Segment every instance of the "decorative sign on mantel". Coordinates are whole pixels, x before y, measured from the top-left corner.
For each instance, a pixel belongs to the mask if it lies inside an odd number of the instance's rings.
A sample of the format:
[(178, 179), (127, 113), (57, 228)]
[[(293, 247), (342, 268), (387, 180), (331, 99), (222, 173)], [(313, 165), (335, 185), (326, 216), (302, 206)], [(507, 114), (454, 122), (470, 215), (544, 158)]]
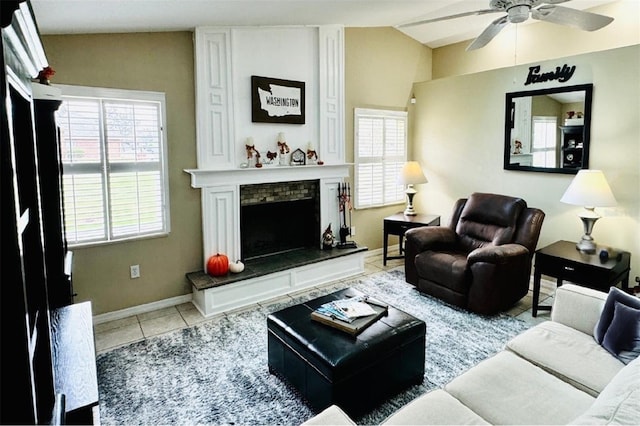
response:
[(256, 76), (251, 76), (252, 96), (252, 122), (274, 123), (305, 124), (305, 83), (301, 82)]
[(553, 80), (557, 80), (562, 83), (567, 82), (573, 75), (576, 69), (576, 65), (570, 66), (565, 64), (561, 67), (557, 66), (554, 71), (545, 72), (541, 73), (541, 67), (540, 65), (529, 67), (529, 72), (526, 80), (525, 85), (540, 83)]

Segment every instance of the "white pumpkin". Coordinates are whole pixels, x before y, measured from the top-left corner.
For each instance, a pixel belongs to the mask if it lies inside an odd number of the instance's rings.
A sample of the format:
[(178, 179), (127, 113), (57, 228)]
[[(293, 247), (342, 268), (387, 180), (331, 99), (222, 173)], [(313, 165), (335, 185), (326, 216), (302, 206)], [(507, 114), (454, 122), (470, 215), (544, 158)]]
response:
[(240, 260), (235, 261), (237, 262), (230, 262), (229, 264), (229, 268), (230, 272), (235, 273), (239, 273), (243, 271), (245, 266), (244, 265)]

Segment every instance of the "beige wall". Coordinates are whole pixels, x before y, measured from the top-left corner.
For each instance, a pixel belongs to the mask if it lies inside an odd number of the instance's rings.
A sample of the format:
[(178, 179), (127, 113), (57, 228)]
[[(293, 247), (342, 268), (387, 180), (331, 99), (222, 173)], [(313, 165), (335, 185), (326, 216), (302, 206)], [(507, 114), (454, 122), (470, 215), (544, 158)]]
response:
[[(522, 197), (531, 205), (542, 209), (546, 214), (539, 245), (543, 246), (560, 239), (577, 241), (582, 234), (582, 225), (577, 215), (582, 208), (561, 203), (560, 199), (574, 176), (568, 175), (503, 170), (504, 118), (505, 93), (514, 91), (514, 76), (527, 77), (528, 65), (439, 79), (418, 84), (414, 88), (417, 96), (414, 146), (417, 158), (425, 167), (430, 180), (417, 195), (419, 203), (429, 206), (428, 213), (439, 214), (448, 222), (454, 201), (475, 191), (495, 192)], [(589, 168), (603, 170), (618, 201), (617, 208), (596, 209), (603, 217), (595, 225), (593, 235), (598, 243), (631, 251), (632, 277), (640, 275), (640, 97), (640, 45), (563, 58), (560, 63), (576, 64), (583, 81), (569, 83), (584, 83), (586, 79), (594, 84)], [(557, 59), (542, 63), (544, 70), (558, 64)]]
[(614, 22), (597, 31), (589, 32), (571, 29), (563, 26), (542, 22), (506, 26), (486, 47), (468, 52), (464, 51), (470, 42), (470, 40), (433, 50), (433, 79), (519, 65), (532, 62), (633, 45), (640, 43), (640, 0), (620, 0), (613, 3), (590, 9), (588, 11), (614, 17)]
[[(353, 114), (354, 108), (378, 108), (409, 111), (409, 120), (412, 120), (410, 99), (412, 95), (412, 83), (431, 79), (431, 49), (430, 49), (392, 28), (347, 28), (345, 38), (345, 122), (346, 156), (347, 162), (354, 162), (354, 143)], [(388, 207), (354, 210), (352, 214), (353, 224), (356, 228), (356, 234), (353, 238), (358, 244), (373, 249), (382, 248), (382, 218), (405, 209), (403, 204)], [(390, 239), (390, 244), (394, 244), (398, 241)]]
[[(171, 233), (166, 237), (74, 249), (74, 263), (73, 280), (78, 301), (92, 300), (94, 314), (109, 312), (190, 293), (185, 273), (201, 269), (202, 255), (200, 192), (190, 188), (189, 177), (182, 169), (196, 167), (194, 78), (192, 34), (188, 32), (157, 33), (43, 36), (43, 42), (50, 65), (56, 70), (53, 83), (165, 92), (168, 141), (168, 158), (170, 197)], [(141, 278), (129, 279), (129, 266), (133, 264), (140, 264)]]

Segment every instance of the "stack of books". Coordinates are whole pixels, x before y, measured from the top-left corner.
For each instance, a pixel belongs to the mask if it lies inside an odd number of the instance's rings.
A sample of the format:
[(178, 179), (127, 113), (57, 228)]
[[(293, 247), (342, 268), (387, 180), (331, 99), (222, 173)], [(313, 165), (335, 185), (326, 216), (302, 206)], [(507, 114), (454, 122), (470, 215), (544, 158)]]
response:
[(388, 312), (388, 305), (364, 295), (351, 298), (338, 300), (326, 303), (320, 306), (310, 314), (312, 319), (335, 328), (346, 332), (352, 335), (357, 335)]

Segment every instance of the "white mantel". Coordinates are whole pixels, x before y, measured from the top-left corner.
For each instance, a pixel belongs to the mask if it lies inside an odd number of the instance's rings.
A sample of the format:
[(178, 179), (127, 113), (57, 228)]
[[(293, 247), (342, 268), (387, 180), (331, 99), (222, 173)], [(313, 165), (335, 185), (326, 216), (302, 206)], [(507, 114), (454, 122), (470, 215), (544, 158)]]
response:
[(203, 188), (209, 186), (216, 186), (223, 182), (227, 184), (231, 182), (238, 185), (281, 182), (304, 180), (327, 179), (341, 179), (349, 176), (349, 167), (353, 165), (352, 162), (338, 165), (333, 165), (285, 166), (267, 166), (260, 168), (244, 168), (217, 170), (195, 169), (188, 169), (184, 170), (191, 175), (191, 186), (194, 188)]

